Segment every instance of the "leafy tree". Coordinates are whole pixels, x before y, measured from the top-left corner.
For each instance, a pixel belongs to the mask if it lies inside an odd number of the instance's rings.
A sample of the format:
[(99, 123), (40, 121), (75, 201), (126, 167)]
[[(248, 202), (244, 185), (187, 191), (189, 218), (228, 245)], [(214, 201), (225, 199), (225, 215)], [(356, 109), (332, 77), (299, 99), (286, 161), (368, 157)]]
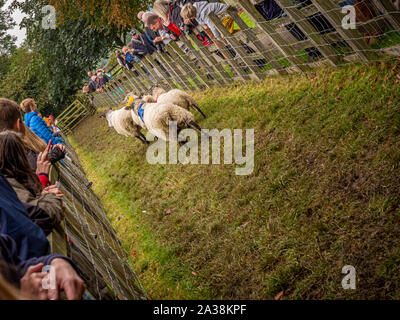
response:
[(51, 112), (57, 114), (74, 100), (76, 92), (81, 90), (83, 83), (87, 77), (87, 72), (96, 66), (99, 60), (107, 56), (110, 50), (115, 44), (115, 37), (109, 33), (107, 28), (99, 29), (92, 28), (85, 19), (67, 22), (58, 25), (56, 29), (43, 29), (41, 23), (44, 16), (40, 9), (47, 3), (30, 0), (20, 3), (17, 1), (13, 3), (13, 8), (18, 8), (28, 16), (22, 20), (21, 26), (27, 28), (27, 38), (25, 42), (27, 48), (35, 54), (31, 61), (37, 68), (37, 77), (44, 87), (46, 91), (49, 102), (46, 107)]
[(16, 49), (12, 55), (8, 59), (8, 73), (3, 76), (0, 85), (0, 96), (9, 98), (19, 103), (24, 99), (31, 96), (36, 99), (41, 110), (48, 109), (52, 109), (44, 86), (44, 79), (41, 78), (40, 73), (41, 75), (40, 65), (34, 62), (40, 57), (36, 53), (29, 51), (24, 45), (23, 47)]
[(55, 7), (57, 12), (58, 18), (61, 24), (71, 21), (75, 21), (84, 18), (90, 26), (98, 30), (103, 30), (103, 28), (107, 28), (108, 32), (115, 36), (117, 45), (121, 46), (126, 43), (126, 38), (127, 32), (134, 27), (139, 28), (141, 27), (141, 23), (137, 18), (137, 13), (141, 10), (147, 10), (154, 1), (155, 0), (114, 0), (104, 1), (82, 0), (48, 0), (47, 2)]
[(12, 19), (10, 10), (4, 8), (6, 1), (4, 0), (0, 0), (0, 55), (2, 55), (7, 54), (16, 49), (16, 44), (15, 46), (16, 38), (17, 37), (6, 34), (8, 30), (13, 28), (16, 24), (14, 20)]

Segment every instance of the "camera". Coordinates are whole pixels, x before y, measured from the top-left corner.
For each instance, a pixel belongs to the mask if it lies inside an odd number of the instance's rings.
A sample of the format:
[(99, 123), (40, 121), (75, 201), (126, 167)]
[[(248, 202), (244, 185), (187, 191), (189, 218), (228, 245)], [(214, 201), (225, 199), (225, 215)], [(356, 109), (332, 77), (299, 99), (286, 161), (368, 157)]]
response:
[(185, 35), (188, 35), (186, 36), (190, 35), (193, 31), (192, 32), (193, 26), (191, 25), (184, 25), (184, 31)]
[(155, 43), (155, 46), (158, 52), (161, 53), (163, 52), (163, 47), (162, 43)]

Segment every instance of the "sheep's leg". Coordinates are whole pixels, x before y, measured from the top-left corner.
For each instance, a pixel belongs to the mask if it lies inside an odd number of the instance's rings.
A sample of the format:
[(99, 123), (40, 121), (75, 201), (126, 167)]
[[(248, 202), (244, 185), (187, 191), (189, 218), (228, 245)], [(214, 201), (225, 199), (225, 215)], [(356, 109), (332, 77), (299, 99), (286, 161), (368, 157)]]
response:
[(141, 132), (139, 134), (142, 138), (146, 144), (150, 144), (150, 142), (146, 139), (145, 135)]
[(197, 105), (192, 105), (192, 107), (200, 113), (205, 120), (206, 118), (206, 116), (202, 111)]
[(135, 137), (140, 140), (143, 144), (149, 144), (149, 141), (148, 141), (141, 136), (140, 135)]
[(202, 129), (196, 122), (192, 121), (191, 121), (187, 123), (188, 126), (196, 130), (197, 130), (205, 136), (205, 137), (210, 138), (210, 136), (202, 130)]

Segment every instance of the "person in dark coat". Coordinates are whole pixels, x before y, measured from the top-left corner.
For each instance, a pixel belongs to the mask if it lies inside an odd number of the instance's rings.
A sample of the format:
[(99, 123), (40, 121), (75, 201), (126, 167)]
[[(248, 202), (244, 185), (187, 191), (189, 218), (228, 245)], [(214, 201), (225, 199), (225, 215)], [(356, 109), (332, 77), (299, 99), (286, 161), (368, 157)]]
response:
[(49, 243), (42, 229), (31, 221), (27, 216), (27, 212), (9, 183), (0, 172), (0, 234), (5, 234), (12, 238), (15, 242), (18, 253), (19, 260), (25, 260), (46, 255), (48, 255), (50, 250)]
[(141, 34), (135, 29), (133, 29), (130, 33), (132, 40), (129, 46), (132, 50), (135, 55), (141, 59), (146, 55), (148, 54), (152, 54), (156, 51), (156, 47), (152, 45), (145, 35)]
[[(42, 296), (31, 296), (28, 298), (58, 299), (60, 290), (64, 290), (68, 299), (80, 299), (84, 291), (85, 287), (84, 283), (79, 275), (80, 271), (75, 263), (70, 259), (61, 255), (55, 254), (49, 254), (49, 243), (43, 231), (27, 217), (28, 213), (7, 181), (1, 173), (0, 175), (0, 272), (7, 281), (16, 287), (23, 289), (22, 293), (27, 293), (40, 292)], [(41, 280), (35, 284), (32, 280), (34, 275), (32, 268), (38, 269), (37, 275), (42, 267), (48, 265), (54, 267), (56, 286), (57, 287), (44, 291)]]
[[(135, 55), (140, 59), (142, 59), (145, 55), (150, 54), (150, 55), (154, 53), (157, 49), (150, 41), (146, 36), (141, 34), (135, 29), (134, 29), (130, 32), (131, 38), (132, 36), (132, 41), (129, 46), (133, 53)], [(166, 74), (170, 77), (170, 75), (161, 63), (156, 59), (155, 60), (155, 61)]]

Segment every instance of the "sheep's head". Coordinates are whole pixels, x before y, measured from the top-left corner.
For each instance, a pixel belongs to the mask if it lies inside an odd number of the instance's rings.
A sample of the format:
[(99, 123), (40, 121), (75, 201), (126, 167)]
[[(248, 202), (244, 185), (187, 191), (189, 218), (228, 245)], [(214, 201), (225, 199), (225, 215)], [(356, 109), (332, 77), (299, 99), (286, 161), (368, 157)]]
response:
[(135, 114), (138, 114), (138, 110), (140, 106), (141, 105), (146, 103), (148, 103), (141, 98), (138, 98), (133, 101), (133, 102), (129, 107), (125, 107), (126, 110), (133, 110)]
[(153, 96), (149, 95), (144, 96), (141, 100), (142, 100), (146, 103), (155, 103), (156, 101)]
[(137, 99), (135, 98), (139, 98), (138, 97), (133, 91), (129, 93), (125, 96), (125, 98), (122, 102), (122, 104), (127, 104), (129, 102), (130, 98)]
[(154, 87), (151, 93), (152, 97), (153, 95), (154, 100), (157, 100), (159, 96), (167, 92), (163, 89), (159, 87)]
[(107, 110), (105, 111), (99, 115), (99, 118), (105, 118), (107, 120), (109, 127), (113, 127), (112, 123), (111, 122), (111, 115), (113, 111), (111, 110)]

